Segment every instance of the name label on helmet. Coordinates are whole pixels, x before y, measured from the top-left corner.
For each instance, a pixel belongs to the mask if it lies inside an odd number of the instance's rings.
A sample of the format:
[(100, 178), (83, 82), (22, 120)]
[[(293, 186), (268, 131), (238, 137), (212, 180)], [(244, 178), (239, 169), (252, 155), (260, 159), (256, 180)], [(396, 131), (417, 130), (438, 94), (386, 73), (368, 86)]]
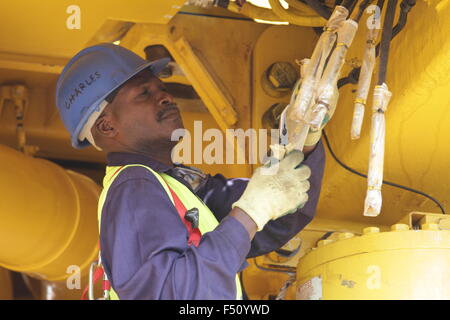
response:
[(90, 86), (97, 80), (101, 78), (101, 74), (97, 71), (94, 73), (90, 74), (88, 78), (78, 84), (78, 86), (74, 88), (74, 89), (67, 100), (65, 101), (65, 105), (66, 109), (70, 109), (72, 105), (75, 101), (78, 96), (83, 94), (84, 90)]

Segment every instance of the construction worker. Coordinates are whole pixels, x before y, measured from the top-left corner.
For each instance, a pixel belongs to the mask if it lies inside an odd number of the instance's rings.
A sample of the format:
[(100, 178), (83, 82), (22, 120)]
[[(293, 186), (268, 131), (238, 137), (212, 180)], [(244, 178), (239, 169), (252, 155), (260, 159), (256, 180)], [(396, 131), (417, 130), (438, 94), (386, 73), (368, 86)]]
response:
[[(111, 44), (101, 44), (84, 49), (71, 59), (58, 79), (56, 98), (61, 117), (71, 135), (72, 144), (76, 149), (92, 145), (107, 152), (107, 166), (98, 208), (100, 231), (101, 260), (106, 274), (112, 284), (111, 299), (242, 299), (241, 284), (237, 275), (247, 266), (246, 258), (262, 255), (280, 248), (308, 224), (314, 216), (319, 196), (324, 166), (324, 149), (318, 138), (304, 150), (306, 158), (300, 151), (291, 152), (279, 162), (275, 161), (256, 170), (251, 179), (227, 179), (221, 175), (209, 176), (189, 167), (174, 164), (171, 158), (171, 151), (177, 142), (171, 140), (172, 131), (184, 127), (179, 110), (164, 84), (156, 75), (170, 62), (166, 59), (149, 62), (125, 48)], [(275, 174), (263, 174), (263, 169), (274, 164), (278, 166)]]

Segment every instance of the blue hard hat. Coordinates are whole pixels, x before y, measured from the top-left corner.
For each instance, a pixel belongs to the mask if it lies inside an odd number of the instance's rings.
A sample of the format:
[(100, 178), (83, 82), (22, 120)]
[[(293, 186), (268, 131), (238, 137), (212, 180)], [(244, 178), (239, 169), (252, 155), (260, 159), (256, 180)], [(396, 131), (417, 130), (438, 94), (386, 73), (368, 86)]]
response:
[(86, 48), (81, 51), (70, 60), (63, 70), (57, 82), (56, 95), (56, 104), (62, 119), (71, 136), (72, 146), (79, 149), (91, 145), (87, 140), (80, 141), (78, 137), (87, 120), (93, 112), (99, 110), (99, 105), (104, 101), (107, 96), (135, 75), (146, 68), (150, 68), (153, 74), (157, 75), (166, 66), (171, 59), (165, 58), (151, 62), (144, 59), (124, 47), (108, 43), (104, 43)]

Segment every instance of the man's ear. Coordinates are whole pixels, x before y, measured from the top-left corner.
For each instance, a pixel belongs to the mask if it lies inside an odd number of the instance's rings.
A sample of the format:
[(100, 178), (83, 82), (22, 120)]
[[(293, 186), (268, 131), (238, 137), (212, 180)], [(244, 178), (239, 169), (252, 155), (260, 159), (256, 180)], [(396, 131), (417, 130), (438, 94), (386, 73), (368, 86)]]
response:
[(94, 126), (94, 131), (101, 136), (108, 138), (112, 138), (117, 135), (118, 132), (117, 132), (115, 124), (110, 113), (107, 113), (101, 117), (97, 120)]

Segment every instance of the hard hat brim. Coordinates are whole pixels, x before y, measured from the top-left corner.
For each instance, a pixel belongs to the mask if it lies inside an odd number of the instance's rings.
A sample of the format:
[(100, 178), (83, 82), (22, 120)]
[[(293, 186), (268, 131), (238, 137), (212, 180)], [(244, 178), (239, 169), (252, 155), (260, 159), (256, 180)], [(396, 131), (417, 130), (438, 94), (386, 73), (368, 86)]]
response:
[(71, 143), (73, 147), (77, 149), (81, 149), (91, 145), (87, 140), (80, 141), (78, 137), (80, 133), (87, 121), (91, 114), (96, 110), (98, 110), (99, 106), (105, 99), (109, 95), (118, 88), (137, 74), (142, 71), (148, 68), (154, 75), (158, 75), (168, 64), (172, 60), (169, 58), (163, 58), (154, 61), (150, 61), (145, 63), (140, 66), (134, 71), (123, 81), (118, 84), (105, 94), (96, 101), (87, 111), (81, 119), (72, 135)]

